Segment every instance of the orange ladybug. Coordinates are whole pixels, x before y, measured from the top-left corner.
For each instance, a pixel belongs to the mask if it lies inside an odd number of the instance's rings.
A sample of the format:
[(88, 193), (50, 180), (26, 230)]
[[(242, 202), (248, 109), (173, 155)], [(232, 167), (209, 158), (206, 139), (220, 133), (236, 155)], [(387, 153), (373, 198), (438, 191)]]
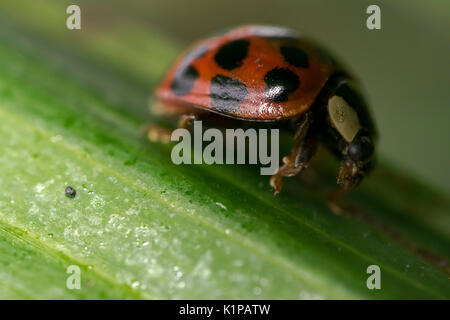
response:
[(279, 27), (254, 25), (239, 27), (196, 43), (174, 63), (156, 91), (156, 97), (160, 103), (153, 105), (156, 112), (180, 116), (179, 127), (188, 127), (191, 121), (208, 117), (223, 118), (245, 121), (279, 123), (294, 132), (294, 144), (291, 154), (283, 158), (284, 163), (271, 178), (270, 182), (276, 195), (282, 189), (282, 176), (294, 176), (307, 166), (316, 149), (318, 140), (322, 141), (329, 149), (342, 160), (337, 181), (346, 190), (354, 189), (373, 166), (374, 161), (376, 130), (367, 106), (354, 81), (349, 75), (329, 54), (316, 44), (291, 30)]

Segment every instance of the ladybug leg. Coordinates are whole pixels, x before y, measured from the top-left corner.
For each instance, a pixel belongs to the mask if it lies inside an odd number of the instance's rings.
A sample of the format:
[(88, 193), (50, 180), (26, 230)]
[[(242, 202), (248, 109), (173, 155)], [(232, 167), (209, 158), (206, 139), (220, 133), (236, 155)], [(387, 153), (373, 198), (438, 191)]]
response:
[(184, 114), (186, 115), (181, 115), (178, 121), (178, 125), (177, 128), (181, 128), (188, 129), (192, 123), (193, 121), (198, 120), (198, 115), (194, 114)]
[(298, 148), (294, 148), (294, 149), (290, 156), (283, 157), (283, 163), (284, 163), (271, 178), (270, 180), (270, 184), (273, 189), (274, 195), (275, 196), (281, 191), (283, 183), (282, 181), (282, 177), (288, 177), (293, 176), (300, 172), (301, 169), (293, 167), (295, 162), (291, 159), (293, 154), (295, 157), (297, 153), (294, 154), (294, 152), (298, 153)]
[(294, 147), (290, 155), (283, 157), (283, 164), (271, 178), (270, 180), (270, 184), (274, 190), (275, 197), (282, 189), (282, 177), (291, 177), (296, 175), (305, 168), (306, 168), (310, 160), (316, 151), (317, 145), (317, 139), (311, 134), (307, 135), (308, 129), (312, 121), (312, 114), (309, 112), (304, 115), (301, 121), (294, 137)]
[(295, 162), (295, 166), (296, 168), (300, 168), (302, 170), (308, 167), (309, 162), (316, 152), (317, 148), (317, 138), (312, 134), (308, 134), (304, 140), (297, 155), (296, 154)]
[(345, 205), (339, 203), (339, 200), (344, 196), (354, 190), (354, 188), (358, 185), (360, 178), (354, 178), (357, 172), (357, 168), (354, 163), (347, 161), (342, 161), (340, 169), (337, 178), (337, 183), (341, 186), (334, 190), (328, 197), (328, 205), (332, 212), (338, 215), (343, 215), (347, 210)]
[(150, 124), (141, 128), (142, 133), (146, 134), (149, 140), (153, 142), (170, 143), (171, 131), (163, 127), (157, 125), (151, 124)]
[[(143, 127), (142, 130), (145, 134), (146, 133), (150, 141), (155, 142), (169, 143), (171, 136), (173, 130), (168, 129), (154, 124), (150, 124)], [(199, 117), (195, 114), (184, 114), (179, 117), (178, 122), (177, 128), (188, 129), (193, 121)]]
[(335, 214), (338, 215), (343, 215), (347, 212), (345, 205), (339, 203), (339, 199), (340, 199), (351, 191), (350, 189), (342, 188), (344, 187), (339, 187), (330, 193), (327, 200), (329, 209)]

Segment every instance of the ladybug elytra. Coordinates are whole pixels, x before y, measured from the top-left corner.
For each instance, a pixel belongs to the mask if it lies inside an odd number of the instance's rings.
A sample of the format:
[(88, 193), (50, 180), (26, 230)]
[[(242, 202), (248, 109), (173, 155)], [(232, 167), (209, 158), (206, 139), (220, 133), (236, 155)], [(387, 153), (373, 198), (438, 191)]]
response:
[(281, 123), (294, 134), (294, 144), (291, 154), (283, 158), (284, 163), (270, 179), (275, 195), (282, 189), (282, 177), (294, 176), (306, 167), (314, 154), (319, 140), (340, 159), (341, 163), (337, 181), (346, 191), (356, 187), (373, 166), (374, 161), (376, 130), (366, 103), (356, 87), (355, 80), (324, 50), (311, 41), (288, 29), (271, 26), (245, 26), (230, 30), (224, 33), (196, 43), (174, 63), (156, 91), (156, 97), (160, 103), (154, 105), (155, 110), (180, 117), (179, 127), (188, 127), (193, 119), (231, 119), (237, 121)]

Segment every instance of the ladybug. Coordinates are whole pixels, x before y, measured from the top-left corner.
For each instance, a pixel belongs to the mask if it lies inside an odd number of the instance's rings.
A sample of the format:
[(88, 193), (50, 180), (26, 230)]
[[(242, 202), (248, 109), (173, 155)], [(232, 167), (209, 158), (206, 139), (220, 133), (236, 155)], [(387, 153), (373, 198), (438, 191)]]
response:
[[(307, 167), (316, 150), (319, 141), (341, 160), (337, 181), (344, 191), (352, 190), (373, 167), (376, 135), (375, 126), (366, 103), (358, 90), (356, 82), (342, 66), (320, 46), (289, 29), (272, 26), (251, 25), (236, 28), (196, 43), (174, 63), (156, 91), (157, 103), (152, 106), (155, 112), (179, 116), (179, 127), (188, 127), (193, 120), (209, 118), (222, 119), (226, 118), (239, 122), (258, 122), (269, 125), (277, 124), (295, 134), (292, 152), (283, 159), (283, 164), (269, 180), (276, 196), (282, 189), (282, 177), (294, 176)], [(161, 136), (153, 131), (148, 133), (153, 138)]]

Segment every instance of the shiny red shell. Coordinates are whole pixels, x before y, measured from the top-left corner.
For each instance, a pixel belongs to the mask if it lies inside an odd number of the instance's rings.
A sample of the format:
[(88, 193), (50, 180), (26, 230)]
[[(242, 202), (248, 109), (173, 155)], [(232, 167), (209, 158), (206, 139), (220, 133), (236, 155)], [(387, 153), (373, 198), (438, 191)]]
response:
[(156, 95), (166, 108), (181, 114), (193, 107), (241, 119), (261, 121), (274, 121), (294, 117), (309, 109), (331, 75), (337, 70), (331, 58), (315, 44), (288, 29), (268, 26), (246, 26), (231, 30), (221, 35), (206, 39), (195, 44), (174, 63), (156, 91)]

